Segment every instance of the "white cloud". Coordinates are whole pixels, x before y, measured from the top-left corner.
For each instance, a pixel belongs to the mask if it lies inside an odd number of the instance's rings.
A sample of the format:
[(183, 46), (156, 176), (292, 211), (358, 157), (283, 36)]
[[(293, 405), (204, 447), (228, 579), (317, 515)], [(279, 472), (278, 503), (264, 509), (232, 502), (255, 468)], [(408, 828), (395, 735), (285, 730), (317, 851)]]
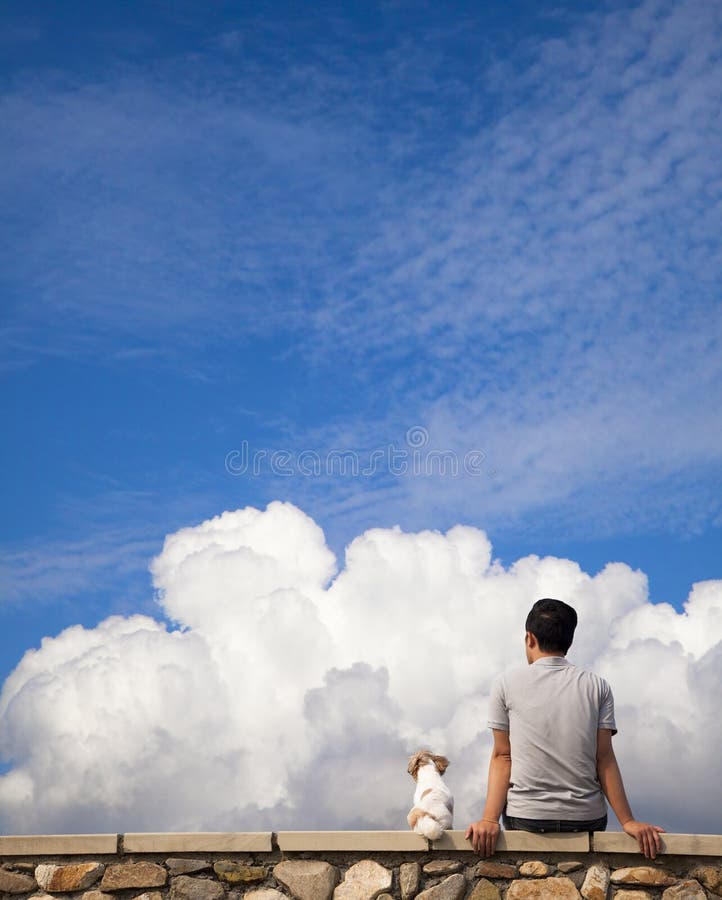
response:
[[(489, 744), (484, 713), (491, 679), (498, 670), (523, 663), (523, 623), (530, 604), (540, 596), (560, 596), (579, 609), (580, 624), (571, 659), (607, 675), (615, 690), (620, 727), (617, 750), (639, 816), (654, 815), (672, 831), (722, 830), (708, 784), (720, 741), (717, 705), (720, 688), (722, 581), (695, 585), (683, 614), (648, 602), (645, 576), (614, 563), (592, 578), (569, 559), (527, 557), (506, 568), (495, 562), (485, 533), (462, 525), (443, 533), (372, 529), (353, 540), (340, 572), (318, 525), (292, 504), (273, 502), (264, 512), (248, 507), (171, 534), (151, 567), (163, 611), (181, 627), (172, 631), (148, 616), (112, 617), (91, 630), (75, 626), (28, 652), (5, 684), (0, 701), (0, 750), (13, 765), (0, 780), (0, 825), (3, 831), (325, 827), (402, 827), (413, 785), (405, 772), (405, 754), (428, 743), (452, 758), (448, 776), (457, 798), (457, 827), (478, 813), (484, 793)], [(674, 810), (662, 803), (677, 780), (684, 767), (686, 802)]]

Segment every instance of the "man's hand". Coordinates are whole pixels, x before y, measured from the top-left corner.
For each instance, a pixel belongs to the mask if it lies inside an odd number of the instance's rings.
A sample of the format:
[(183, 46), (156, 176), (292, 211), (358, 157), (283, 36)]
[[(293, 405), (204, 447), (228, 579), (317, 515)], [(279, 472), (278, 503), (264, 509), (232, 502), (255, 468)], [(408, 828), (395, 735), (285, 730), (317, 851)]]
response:
[(498, 821), (483, 818), (475, 822), (470, 824), (467, 829), (465, 835), (466, 839), (471, 841), (474, 851), (479, 855), (484, 857), (490, 856), (494, 853), (498, 837), (501, 830)]
[(655, 858), (660, 849), (660, 841), (659, 834), (664, 833), (665, 829), (655, 825), (644, 823), (631, 819), (624, 824), (623, 828), (626, 833), (636, 839), (642, 852), (646, 858)]

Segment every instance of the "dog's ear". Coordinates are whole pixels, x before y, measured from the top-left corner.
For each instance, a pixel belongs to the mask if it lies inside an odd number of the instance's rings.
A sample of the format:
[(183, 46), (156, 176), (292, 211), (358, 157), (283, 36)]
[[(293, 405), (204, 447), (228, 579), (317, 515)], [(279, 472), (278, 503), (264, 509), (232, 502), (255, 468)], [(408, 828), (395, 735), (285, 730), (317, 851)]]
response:
[(449, 761), (446, 757), (438, 755), (432, 755), (432, 759), (441, 776), (444, 774), (449, 765)]
[(426, 751), (421, 750), (408, 759), (409, 761), (407, 771), (416, 781), (419, 768), (422, 764), (427, 755)]

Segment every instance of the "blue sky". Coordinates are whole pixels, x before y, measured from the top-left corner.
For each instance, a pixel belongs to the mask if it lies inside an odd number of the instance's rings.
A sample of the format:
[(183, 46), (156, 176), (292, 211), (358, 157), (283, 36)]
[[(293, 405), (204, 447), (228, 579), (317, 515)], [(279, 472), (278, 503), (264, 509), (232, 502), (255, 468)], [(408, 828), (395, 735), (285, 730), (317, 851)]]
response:
[[(651, 600), (681, 608), (694, 582), (721, 578), (722, 371), (720, 297), (722, 210), (722, 10), (710, 1), (640, 3), (334, 4), (4, 3), (2, 14), (2, 317), (0, 327), (2, 428), (1, 672), (4, 679), (27, 649), (75, 622), (91, 627), (111, 613), (159, 615), (147, 567), (169, 533), (232, 509), (290, 500), (319, 523), (339, 560), (351, 539), (372, 527), (446, 530), (458, 522), (484, 529), (505, 566), (528, 554), (569, 558), (591, 574), (618, 560), (648, 575)], [(413, 471), (413, 450), (424, 463), (432, 450), (460, 463), (460, 473)], [(324, 470), (334, 451), (352, 455), (366, 475)], [(232, 471), (243, 446), (258, 459), (258, 473)], [(319, 460), (323, 474), (304, 474), (302, 460)], [(401, 453), (410, 470), (389, 463), (390, 448)]]
[[(721, 478), (722, 6), (701, 0), (646, 0), (640, 3), (96, 4), (4, 3), (0, 36), (1, 385), (0, 656), (0, 827), (4, 831), (403, 826), (407, 789), (398, 760), (418, 741), (451, 755), (460, 815), (476, 815), (489, 749), (483, 723), (490, 678), (519, 655), (523, 615), (538, 592), (563, 594), (582, 612), (576, 658), (610, 677), (618, 701), (620, 753), (633, 801), (670, 828), (719, 831), (719, 802), (708, 787), (719, 693)], [(368, 739), (379, 756), (379, 790), (354, 797), (334, 788)], [(681, 756), (687, 758), (689, 807), (668, 811), (660, 799), (675, 793)], [(442, 677), (421, 697), (416, 659), (433, 658)], [(641, 673), (658, 673), (652, 697)]]

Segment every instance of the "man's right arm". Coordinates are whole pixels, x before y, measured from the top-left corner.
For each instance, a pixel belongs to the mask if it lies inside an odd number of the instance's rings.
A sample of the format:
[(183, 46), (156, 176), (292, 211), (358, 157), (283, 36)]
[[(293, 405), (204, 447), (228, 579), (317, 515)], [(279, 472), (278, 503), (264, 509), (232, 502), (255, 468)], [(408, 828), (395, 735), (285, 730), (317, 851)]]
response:
[(626, 796), (621, 774), (612, 745), (612, 731), (608, 729), (597, 729), (597, 773), (602, 790), (625, 832), (636, 839), (645, 857), (654, 859), (660, 848), (659, 834), (664, 832), (664, 828), (635, 820)]
[(487, 796), (483, 814), (481, 819), (469, 825), (466, 831), (466, 838), (471, 841), (474, 851), (482, 856), (489, 856), (494, 853), (500, 830), (499, 819), (505, 806), (511, 777), (511, 747), (508, 731), (493, 729), (494, 742), (490, 762), (487, 789)]

